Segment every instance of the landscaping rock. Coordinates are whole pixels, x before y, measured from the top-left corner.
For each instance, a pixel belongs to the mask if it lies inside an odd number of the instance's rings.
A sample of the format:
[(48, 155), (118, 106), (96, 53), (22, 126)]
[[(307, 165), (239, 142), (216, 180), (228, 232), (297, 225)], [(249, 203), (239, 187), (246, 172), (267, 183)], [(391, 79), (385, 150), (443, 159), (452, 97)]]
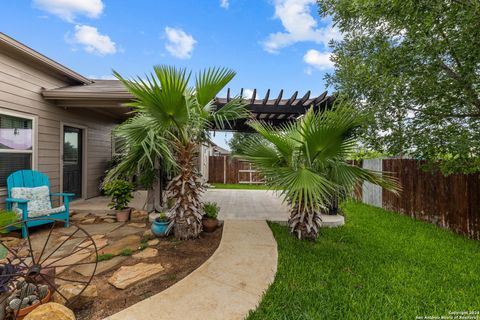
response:
[[(128, 258), (129, 257), (119, 256), (113, 258), (108, 260), (98, 262), (97, 267), (95, 271), (95, 275), (99, 275), (103, 273), (107, 272), (115, 268), (116, 267)], [(74, 268), (73, 270), (83, 276), (87, 277), (91, 276), (94, 270), (94, 264), (86, 264), (84, 265), (80, 265)]]
[(164, 267), (160, 263), (154, 264), (143, 263), (139, 263), (132, 266), (123, 266), (118, 269), (108, 281), (112, 285), (119, 289), (124, 289), (131, 285), (140, 281), (148, 278), (154, 275), (163, 271)]
[(155, 238), (154, 234), (153, 233), (149, 228), (147, 231), (146, 229), (144, 233), (143, 234), (143, 239), (151, 239)]
[(62, 305), (54, 302), (49, 302), (51, 303), (42, 304), (36, 308), (25, 317), (24, 320), (77, 320), (73, 312), (73, 311)]
[(160, 239), (153, 239), (151, 240), (150, 240), (147, 242), (148, 246), (154, 246), (158, 245), (160, 241), (158, 240)]
[(133, 222), (142, 222), (146, 220), (148, 216), (148, 212), (144, 210), (132, 210), (130, 217), (130, 220)]
[(102, 249), (97, 251), (100, 254), (107, 254), (118, 255), (125, 249), (130, 249), (136, 251), (139, 246), (141, 241), (141, 237), (138, 235), (129, 235), (117, 241), (116, 241)]
[(93, 251), (94, 249), (93, 243), (94, 241), (97, 250), (99, 250), (103, 248), (108, 245), (108, 240), (106, 239), (101, 238), (99, 239), (93, 239), (93, 242), (90, 240), (88, 240), (84, 242), (79, 245), (79, 248), (83, 248)]
[(84, 286), (79, 284), (63, 284), (58, 287), (53, 296), (53, 300), (58, 303), (63, 304), (67, 303), (64, 297), (70, 301), (73, 298), (80, 294), (81, 295), (73, 300), (73, 308), (81, 307), (87, 304), (94, 302), (94, 298), (98, 296), (97, 286), (93, 284), (89, 285), (82, 293)]
[(94, 224), (96, 219), (97, 218), (88, 218), (90, 219), (86, 219), (82, 221), (81, 220), (81, 224)]
[(107, 218), (102, 220), (107, 223), (113, 223), (117, 221), (115, 219)]
[(146, 228), (146, 224), (144, 223), (131, 223), (129, 224), (128, 225), (128, 226), (138, 228)]
[[(43, 266), (49, 265), (54, 267), (54, 266), (59, 265), (57, 266), (64, 265), (72, 265), (81, 261), (91, 256), (92, 253), (88, 250), (87, 249), (83, 249), (81, 250), (80, 250), (74, 254), (66, 257), (58, 261), (55, 261), (59, 259), (57, 258), (51, 257), (41, 265), (45, 265)], [(59, 274), (66, 270), (69, 267), (57, 267), (56, 269), (55, 267), (56, 272), (56, 274)]]
[(154, 257), (158, 255), (158, 250), (153, 248), (145, 248), (144, 250), (133, 255), (133, 258), (139, 259), (143, 259), (150, 258)]

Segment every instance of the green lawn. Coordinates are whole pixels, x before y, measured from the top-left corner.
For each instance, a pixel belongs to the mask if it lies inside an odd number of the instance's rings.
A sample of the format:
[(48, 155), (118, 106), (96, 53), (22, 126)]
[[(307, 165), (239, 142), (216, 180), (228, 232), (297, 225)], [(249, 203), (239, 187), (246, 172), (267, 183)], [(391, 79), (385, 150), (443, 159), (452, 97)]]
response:
[(267, 190), (269, 189), (268, 186), (262, 185), (239, 184), (228, 184), (212, 183), (211, 185), (215, 187), (217, 189), (240, 189), (259, 190)]
[(279, 261), (276, 279), (266, 294), (257, 310), (249, 315), (248, 319), (412, 319), (418, 316), (444, 316), (456, 311), (480, 311), (480, 243), (449, 232), (430, 224), (414, 220), (406, 216), (352, 202), (344, 205), (347, 225), (336, 229), (323, 229), (317, 242), (299, 241), (290, 235), (286, 227), (275, 224), (269, 224), (278, 243)]

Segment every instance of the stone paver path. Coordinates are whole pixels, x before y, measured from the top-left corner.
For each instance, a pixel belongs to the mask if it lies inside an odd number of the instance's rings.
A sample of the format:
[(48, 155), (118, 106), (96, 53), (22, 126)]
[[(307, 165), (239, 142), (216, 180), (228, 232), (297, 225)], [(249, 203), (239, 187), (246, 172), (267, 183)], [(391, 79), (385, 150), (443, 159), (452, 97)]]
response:
[(257, 220), (288, 221), (289, 212), (287, 207), (277, 195), (274, 191), (262, 190), (208, 189), (203, 196), (203, 201), (212, 201), (217, 202), (220, 207), (219, 219), (236, 219)]
[(220, 245), (210, 259), (189, 275), (171, 287), (116, 314), (105, 319), (112, 320), (151, 320), (166, 319), (175, 320), (186, 319), (193, 320), (197, 319), (224, 320), (244, 319), (249, 310), (256, 308), (264, 292), (273, 281), (277, 266), (277, 249), (275, 240), (268, 226), (265, 221), (233, 220), (226, 220)]

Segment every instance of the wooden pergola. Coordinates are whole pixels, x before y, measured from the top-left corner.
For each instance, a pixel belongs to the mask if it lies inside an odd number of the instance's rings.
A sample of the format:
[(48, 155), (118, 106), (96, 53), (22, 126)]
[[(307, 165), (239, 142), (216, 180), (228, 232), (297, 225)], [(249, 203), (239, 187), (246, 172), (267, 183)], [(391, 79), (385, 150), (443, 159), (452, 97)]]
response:
[[(301, 98), (296, 90), (289, 98), (284, 98), (284, 93), (283, 88), (275, 99), (270, 99), (270, 89), (268, 89), (263, 99), (257, 99), (257, 90), (254, 88), (252, 97), (243, 99), (252, 115), (251, 118), (264, 121), (274, 126), (278, 126), (290, 122), (294, 121), (300, 116), (304, 114), (311, 108), (315, 110), (323, 110), (332, 106), (335, 100), (335, 95), (328, 96), (326, 91), (315, 97), (311, 97), (311, 91), (307, 91)], [(248, 119), (236, 121), (229, 130), (245, 132), (251, 131), (251, 129), (246, 123)], [(219, 109), (232, 100), (230, 88), (227, 91), (227, 98), (216, 97), (215, 104)], [(243, 98), (244, 89), (242, 88), (238, 96)]]

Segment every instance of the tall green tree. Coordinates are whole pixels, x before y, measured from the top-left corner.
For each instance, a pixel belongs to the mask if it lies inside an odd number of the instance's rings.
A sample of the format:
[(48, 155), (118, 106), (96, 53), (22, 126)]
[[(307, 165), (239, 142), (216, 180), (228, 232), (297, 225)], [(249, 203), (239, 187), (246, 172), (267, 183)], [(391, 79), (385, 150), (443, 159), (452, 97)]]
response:
[(135, 111), (136, 116), (121, 127), (120, 131), (131, 143), (123, 160), (119, 163), (112, 176), (128, 171), (143, 163), (152, 170), (164, 166), (174, 174), (167, 187), (167, 194), (176, 200), (172, 212), (174, 234), (177, 239), (197, 238), (202, 228), (200, 196), (203, 190), (202, 182), (196, 166), (196, 159), (200, 144), (208, 140), (208, 130), (215, 125), (218, 129), (229, 124), (231, 120), (248, 117), (248, 111), (240, 99), (234, 99), (218, 110), (214, 104), (214, 98), (235, 77), (235, 72), (225, 68), (210, 68), (196, 74), (194, 87), (189, 87), (191, 73), (186, 70), (167, 66), (154, 66), (154, 72), (144, 78), (126, 79), (116, 72), (114, 74), (134, 96), (134, 101), (129, 104)]
[(244, 132), (234, 132), (231, 139), (227, 142), (230, 148), (232, 154), (241, 154), (246, 141), (252, 137), (252, 135), (257, 135), (256, 133)]
[(394, 179), (382, 173), (368, 170), (349, 164), (346, 160), (356, 147), (356, 131), (362, 123), (362, 118), (343, 102), (337, 105), (337, 109), (316, 114), (311, 108), (303, 118), (293, 123), (276, 128), (262, 121), (252, 121), (248, 123), (261, 137), (254, 136), (247, 140), (240, 156), (245, 159), (252, 162), (255, 167), (264, 176), (266, 183), (274, 189), (278, 189), (286, 202), (290, 205), (291, 215), (288, 224), (292, 233), (301, 238), (316, 238), (321, 224), (321, 213), (328, 214), (330, 210), (336, 203), (337, 199), (350, 195), (357, 182), (368, 181), (396, 192), (398, 188)]
[(328, 82), (338, 90), (348, 94), (358, 107), (371, 113), (370, 125), (364, 130), (363, 138), (367, 145), (377, 151), (426, 159), (432, 164), (439, 165), (444, 173), (461, 172), (474, 172), (480, 170), (480, 59), (480, 2), (476, 0), (408, 0), (378, 1), (366, 0), (319, 0), (320, 13), (324, 16), (332, 16), (334, 22), (344, 35), (343, 40), (333, 43), (333, 60), (335, 64), (335, 73), (328, 75)]

